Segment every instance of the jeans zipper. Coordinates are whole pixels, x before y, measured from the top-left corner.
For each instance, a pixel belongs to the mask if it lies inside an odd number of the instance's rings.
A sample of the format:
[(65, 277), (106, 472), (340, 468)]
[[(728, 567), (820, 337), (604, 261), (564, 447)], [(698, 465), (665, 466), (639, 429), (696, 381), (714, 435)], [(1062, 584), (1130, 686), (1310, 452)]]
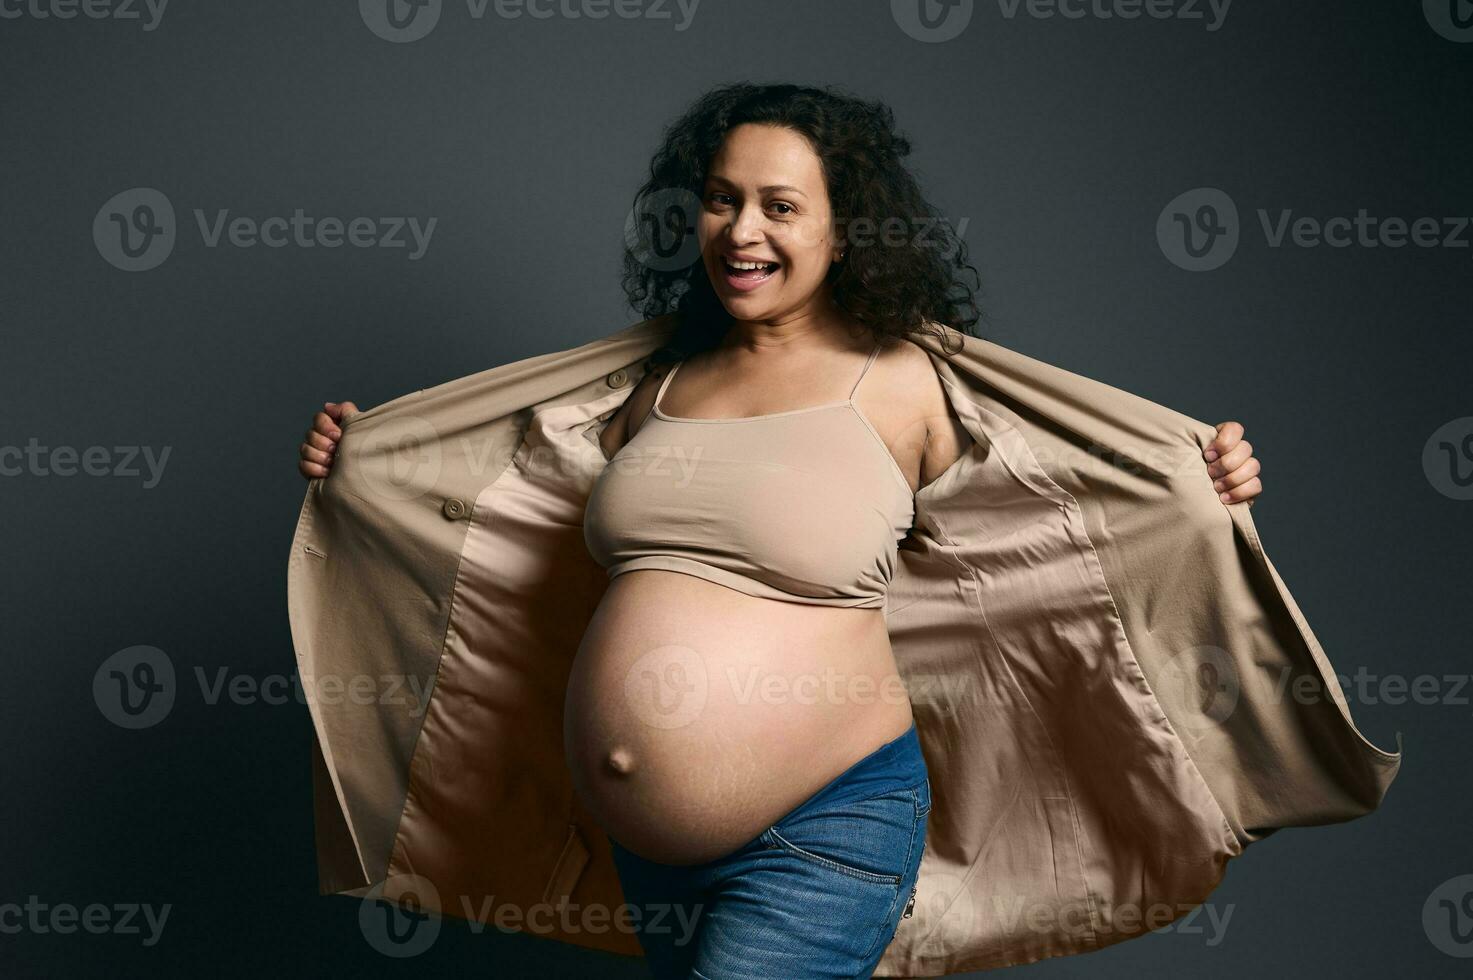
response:
[(913, 886), (909, 900), (904, 910), (902, 918), (908, 918), (912, 917), (916, 896), (918, 886)]

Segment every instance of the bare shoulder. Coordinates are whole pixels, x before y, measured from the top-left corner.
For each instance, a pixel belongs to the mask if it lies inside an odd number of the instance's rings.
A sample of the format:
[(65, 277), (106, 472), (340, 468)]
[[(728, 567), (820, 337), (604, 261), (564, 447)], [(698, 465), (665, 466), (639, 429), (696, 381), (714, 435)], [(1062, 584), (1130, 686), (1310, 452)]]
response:
[(864, 408), (873, 418), (901, 467), (911, 478), (913, 486), (924, 487), (954, 462), (971, 445), (971, 438), (955, 415), (930, 353), (912, 340), (903, 339), (882, 352), (875, 365), (876, 383)]
[(925, 486), (939, 476), (972, 446), (973, 440), (954, 412), (942, 381), (938, 374), (931, 353), (908, 339), (904, 344), (907, 363), (905, 368), (915, 376), (910, 381), (925, 433), (925, 441), (920, 470), (920, 485)]
[(904, 404), (909, 412), (915, 416), (927, 416), (946, 411), (947, 402), (943, 387), (929, 353), (911, 339), (903, 339), (881, 354), (877, 360), (883, 363), (888, 379), (887, 387), (892, 398)]
[(610, 459), (636, 434), (652, 408), (658, 388), (666, 374), (674, 366), (673, 362), (658, 364), (648, 370), (604, 427), (600, 435), (600, 444), (606, 459)]

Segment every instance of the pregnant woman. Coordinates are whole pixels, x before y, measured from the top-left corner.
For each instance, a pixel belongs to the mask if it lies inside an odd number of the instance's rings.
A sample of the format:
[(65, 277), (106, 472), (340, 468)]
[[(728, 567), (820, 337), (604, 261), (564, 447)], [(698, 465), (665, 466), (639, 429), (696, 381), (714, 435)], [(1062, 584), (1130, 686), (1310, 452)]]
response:
[[(956, 461), (972, 441), (951, 411), (930, 358), (906, 336), (933, 320), (967, 330), (978, 320), (964, 282), (965, 247), (934, 215), (902, 161), (910, 149), (884, 106), (804, 87), (742, 85), (719, 88), (701, 99), (669, 130), (643, 193), (690, 188), (700, 261), (671, 271), (630, 251), (626, 286), (634, 302), (660, 302), (678, 294), (682, 326), (664, 362), (647, 374), (600, 433), (607, 460), (586, 505), (585, 542), (612, 578), (581, 642), (567, 687), (564, 743), (574, 788), (609, 836), (624, 893), (634, 906), (678, 908), (698, 917), (697, 929), (641, 932), (640, 940), (658, 977), (869, 977), (907, 909), (925, 844), (930, 787), (910, 708), (891, 649), (883, 609), (900, 542), (911, 528), (914, 495)], [(1226, 503), (1260, 493), (1259, 467), (1237, 423), (1223, 423), (1203, 462)], [(328, 476), (343, 419), (358, 409), (345, 401), (324, 406), (300, 448), (300, 471), (310, 479)], [(671, 696), (699, 672), (709, 682), (698, 708)]]

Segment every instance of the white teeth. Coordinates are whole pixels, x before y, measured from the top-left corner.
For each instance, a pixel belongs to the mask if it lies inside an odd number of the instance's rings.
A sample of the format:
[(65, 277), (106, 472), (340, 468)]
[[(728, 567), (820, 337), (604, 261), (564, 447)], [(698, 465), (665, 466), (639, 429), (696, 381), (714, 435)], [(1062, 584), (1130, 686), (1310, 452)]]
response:
[(727, 259), (726, 262), (728, 266), (739, 271), (749, 271), (761, 269), (776, 265), (775, 263), (755, 262), (740, 262)]

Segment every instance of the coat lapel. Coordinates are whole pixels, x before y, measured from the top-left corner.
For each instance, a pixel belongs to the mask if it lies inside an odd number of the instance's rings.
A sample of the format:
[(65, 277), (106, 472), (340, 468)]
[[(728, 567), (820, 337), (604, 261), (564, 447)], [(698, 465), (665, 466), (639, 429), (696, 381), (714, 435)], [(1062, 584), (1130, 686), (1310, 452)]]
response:
[[(1245, 845), (1281, 827), (1348, 820), (1376, 807), (1401, 759), (1370, 744), (1354, 726), (1330, 665), (1261, 546), (1246, 505), (1221, 505), (1200, 456), (1214, 428), (1159, 405), (955, 331), (950, 354), (934, 336), (919, 336), (975, 446), (920, 494), (885, 613), (930, 770), (934, 801), (914, 916), (903, 920), (876, 976), (940, 975), (1095, 949), (1164, 925), (1204, 899)], [(572, 658), (607, 580), (582, 543), (582, 505), (604, 461), (595, 434), (644, 373), (644, 359), (669, 337), (675, 319), (662, 316), (573, 349), (514, 362), (391, 401), (349, 418), (331, 479), (311, 482), (293, 542), (288, 581), (292, 636), (318, 739), (313, 755), (321, 891), (415, 899), (448, 915), (495, 922), (510, 909), (523, 928), (564, 942), (638, 955), (628, 929), (528, 913), (562, 903), (614, 911), (623, 901), (604, 836), (575, 801), (561, 754), (562, 696)], [(1320, 698), (1288, 697), (1308, 682)]]

